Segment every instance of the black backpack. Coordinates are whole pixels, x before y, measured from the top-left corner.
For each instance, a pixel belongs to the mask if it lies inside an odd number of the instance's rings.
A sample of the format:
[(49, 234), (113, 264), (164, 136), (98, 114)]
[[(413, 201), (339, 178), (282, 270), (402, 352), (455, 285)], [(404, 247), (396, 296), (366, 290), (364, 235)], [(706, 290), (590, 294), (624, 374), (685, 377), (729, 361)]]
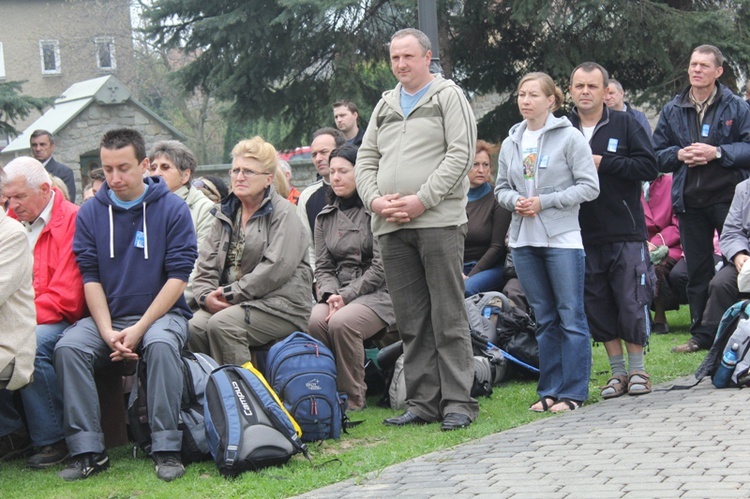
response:
[[(206, 438), (204, 418), (205, 388), (211, 372), (218, 367), (216, 361), (205, 354), (183, 351), (181, 356), (183, 372), (183, 382), (179, 429), (183, 431), (181, 455), (184, 464), (211, 459), (208, 443)], [(139, 360), (136, 370), (136, 380), (130, 395), (127, 408), (129, 430), (136, 445), (134, 452), (139, 448), (147, 454), (151, 455), (151, 431), (148, 420), (146, 389), (147, 389), (146, 364)]]
[[(465, 306), (469, 320), (475, 355), (486, 355), (488, 349), (495, 347), (500, 348), (509, 362), (507, 377), (538, 378), (539, 352), (536, 336), (536, 325), (532, 317), (527, 314), (502, 293), (496, 292), (486, 292), (465, 299)], [(489, 328), (493, 328), (491, 332), (487, 332)]]

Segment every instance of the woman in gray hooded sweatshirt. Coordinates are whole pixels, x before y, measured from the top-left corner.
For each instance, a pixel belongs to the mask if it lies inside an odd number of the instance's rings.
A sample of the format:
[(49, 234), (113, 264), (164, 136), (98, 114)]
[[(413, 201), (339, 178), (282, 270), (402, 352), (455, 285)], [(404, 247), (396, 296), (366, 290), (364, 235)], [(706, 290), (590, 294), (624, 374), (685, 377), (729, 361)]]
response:
[(529, 408), (536, 412), (561, 412), (578, 409), (587, 399), (591, 362), (590, 336), (583, 301), (585, 258), (578, 220), (579, 204), (596, 198), (599, 192), (598, 178), (590, 147), (582, 134), (565, 117), (557, 118), (552, 113), (562, 105), (563, 95), (548, 75), (538, 72), (525, 75), (518, 86), (518, 107), (525, 120), (513, 126), (502, 146), (498, 162), (498, 174), (495, 191), (500, 205), (513, 212), (509, 235), (509, 242), (517, 273), (536, 318), (540, 360), (540, 375), (537, 390), (540, 399)]

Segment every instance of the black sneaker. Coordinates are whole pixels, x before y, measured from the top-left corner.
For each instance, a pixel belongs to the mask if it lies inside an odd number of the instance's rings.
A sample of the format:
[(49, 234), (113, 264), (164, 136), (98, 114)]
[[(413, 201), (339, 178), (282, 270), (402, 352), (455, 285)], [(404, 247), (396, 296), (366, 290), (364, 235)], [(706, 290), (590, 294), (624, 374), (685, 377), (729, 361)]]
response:
[(105, 451), (101, 453), (86, 453), (75, 456), (67, 467), (58, 473), (58, 476), (68, 481), (72, 481), (85, 479), (93, 475), (109, 468), (109, 460)]
[(157, 477), (162, 480), (168, 482), (179, 478), (184, 475), (185, 469), (182, 463), (180, 453), (178, 452), (154, 452), (152, 457), (155, 463), (155, 466)]
[(32, 450), (31, 442), (25, 429), (22, 429), (4, 436), (0, 437), (0, 461), (7, 461), (22, 457)]
[(27, 466), (36, 469), (44, 469), (62, 463), (68, 456), (68, 449), (64, 439), (53, 444), (42, 447), (39, 452), (32, 456), (27, 461)]

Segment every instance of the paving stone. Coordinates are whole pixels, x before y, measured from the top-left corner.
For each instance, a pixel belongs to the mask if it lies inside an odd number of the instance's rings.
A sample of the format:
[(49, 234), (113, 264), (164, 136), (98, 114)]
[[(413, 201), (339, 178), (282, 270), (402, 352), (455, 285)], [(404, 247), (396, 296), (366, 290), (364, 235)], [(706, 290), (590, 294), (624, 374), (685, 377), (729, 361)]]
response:
[(741, 498), (746, 499), (746, 496), (740, 491), (718, 491), (711, 489), (693, 489), (689, 490), (686, 490), (681, 497), (686, 499), (691, 498), (732, 499)]
[(425, 497), (430, 496), (451, 497), (461, 491), (452, 487), (442, 486), (438, 486), (433, 482), (432, 487), (421, 486), (423, 487), (415, 486), (408, 486), (410, 487), (401, 486), (398, 492), (398, 496), (415, 497)]
[(597, 485), (585, 486), (564, 486), (561, 490), (567, 497), (574, 498), (578, 498), (589, 497), (598, 499), (607, 498), (618, 498), (622, 496), (623, 492), (620, 486), (615, 486), (604, 484), (595, 484)]
[[(368, 475), (308, 493), (304, 497), (399, 497), (440, 498), (499, 497), (533, 499), (595, 497), (599, 499), (613, 498), (670, 497), (750, 497), (750, 463), (726, 457), (743, 455), (750, 446), (750, 419), (746, 408), (750, 406), (750, 390), (716, 390), (707, 382), (688, 391), (662, 391), (650, 396), (620, 398), (584, 407), (579, 411), (541, 420), (377, 471)], [(691, 376), (673, 382), (682, 386), (693, 384)]]
[(726, 466), (722, 466), (719, 462), (714, 462), (712, 468), (706, 470), (704, 474), (705, 476), (710, 477), (716, 476), (729, 478), (734, 476), (737, 477), (741, 477), (743, 476), (747, 478), (750, 474), (750, 470), (747, 469), (747, 467), (741, 468), (731, 468)]
[(637, 483), (646, 486), (661, 483), (665, 480), (665, 477), (654, 474), (637, 474), (630, 472), (622, 473), (618, 476), (613, 477), (608, 479), (606, 483), (627, 485)]
[(679, 498), (683, 497), (684, 492), (677, 490), (668, 490), (659, 490), (657, 494), (644, 494), (644, 491), (624, 491), (623, 495), (619, 496), (619, 497), (627, 499), (642, 499), (645, 497), (658, 497), (661, 499), (675, 498)]

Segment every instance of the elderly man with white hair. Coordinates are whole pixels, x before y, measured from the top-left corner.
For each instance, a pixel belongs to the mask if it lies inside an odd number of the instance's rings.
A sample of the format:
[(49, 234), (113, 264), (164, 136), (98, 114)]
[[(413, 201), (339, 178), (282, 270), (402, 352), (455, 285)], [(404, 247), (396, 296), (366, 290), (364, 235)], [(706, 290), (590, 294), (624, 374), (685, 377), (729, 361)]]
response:
[[(7, 216), (4, 210), (0, 208), (0, 316), (3, 320), (3, 330), (0, 336), (0, 387), (10, 390), (17, 390), (27, 385), (32, 378), (35, 348), (34, 329), (35, 325), (34, 316), (32, 277), (32, 258), (28, 248), (23, 228), (20, 223)], [(5, 428), (4, 413), (0, 407), (0, 428)], [(0, 167), (0, 193), (5, 177), (3, 170)], [(1, 389), (0, 393), (10, 393)]]
[(8, 201), (8, 215), (20, 221), (23, 226), (27, 241), (26, 253), (33, 254), (33, 281), (37, 344), (34, 365), (34, 382), (20, 391), (28, 429), (14, 406), (11, 392), (0, 389), (0, 461), (29, 455), (32, 445), (38, 450), (26, 461), (30, 468), (46, 468), (62, 462), (69, 453), (64, 439), (62, 401), (52, 361), (54, 347), (65, 329), (84, 315), (85, 307), (82, 279), (72, 249), (78, 206), (65, 200), (60, 190), (52, 185), (49, 175), (38, 160), (28, 157), (18, 157), (5, 166), (6, 181), (2, 187), (2, 193)]

